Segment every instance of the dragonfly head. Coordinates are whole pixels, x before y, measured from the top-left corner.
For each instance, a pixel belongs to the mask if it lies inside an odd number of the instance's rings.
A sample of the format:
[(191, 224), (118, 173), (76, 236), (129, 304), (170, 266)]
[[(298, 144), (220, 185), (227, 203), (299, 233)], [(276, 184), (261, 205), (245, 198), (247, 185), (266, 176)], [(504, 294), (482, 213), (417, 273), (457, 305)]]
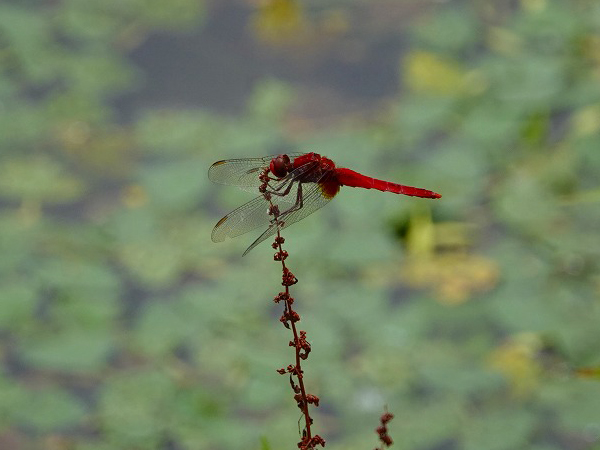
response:
[(269, 169), (272, 174), (277, 178), (281, 178), (285, 177), (292, 168), (291, 160), (290, 160), (289, 156), (285, 154), (281, 154), (271, 160)]

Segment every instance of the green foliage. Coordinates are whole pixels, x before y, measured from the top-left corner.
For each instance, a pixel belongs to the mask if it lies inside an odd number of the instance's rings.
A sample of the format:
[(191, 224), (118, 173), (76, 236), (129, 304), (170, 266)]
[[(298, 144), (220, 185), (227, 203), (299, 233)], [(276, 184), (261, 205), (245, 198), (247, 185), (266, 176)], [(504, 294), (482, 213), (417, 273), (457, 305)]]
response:
[(12, 200), (23, 201), (69, 203), (79, 198), (84, 194), (82, 182), (64, 171), (57, 162), (45, 157), (33, 158), (12, 159), (6, 162), (0, 170), (0, 192), (4, 197)]
[(0, 389), (6, 402), (3, 402), (3, 413), (9, 420), (7, 424), (16, 423), (33, 428), (37, 432), (42, 433), (82, 425), (86, 417), (86, 412), (80, 401), (60, 387), (54, 387), (27, 389), (18, 385), (4, 381)]
[[(389, 429), (397, 448), (524, 449), (597, 448), (600, 417), (597, 379), (577, 379), (574, 368), (599, 366), (597, 344), (600, 340), (600, 186), (600, 9), (594, 0), (542, 0), (463, 2), (366, 2), (266, 2), (247, 17), (239, 53), (231, 43), (240, 35), (218, 27), (229, 10), (196, 0), (67, 0), (59, 2), (9, 1), (0, 4), (0, 374), (0, 443), (18, 441), (24, 448), (133, 449), (291, 449), (297, 441), (297, 413), (287, 379), (274, 371), (292, 362), (288, 331), (279, 325), (280, 307), (270, 300), (279, 292), (280, 275), (267, 243), (240, 259), (253, 234), (215, 246), (209, 239), (212, 227), (223, 213), (252, 198), (252, 194), (210, 184), (205, 173), (212, 162), (225, 158), (261, 156), (286, 151), (318, 151), (340, 164), (371, 175), (439, 191), (444, 197), (434, 202), (346, 187), (328, 206), (285, 232), (289, 263), (301, 282), (291, 289), (314, 352), (304, 366), (307, 389), (321, 397), (314, 425), (332, 449), (375, 447), (377, 419), (385, 403), (396, 416)], [(203, 107), (141, 106), (125, 94), (143, 91), (145, 71), (130, 62), (138, 49), (160, 36), (207, 46), (254, 83), (242, 110), (226, 117)], [(375, 78), (381, 42), (407, 42), (402, 58), (384, 67), (397, 67), (398, 88), (371, 102), (364, 93), (321, 86), (323, 73), (342, 60), (344, 73), (360, 67)], [(274, 58), (291, 76), (286, 80), (264, 75)], [(224, 94), (227, 84), (207, 87)], [(252, 59), (239, 56), (252, 47)]]

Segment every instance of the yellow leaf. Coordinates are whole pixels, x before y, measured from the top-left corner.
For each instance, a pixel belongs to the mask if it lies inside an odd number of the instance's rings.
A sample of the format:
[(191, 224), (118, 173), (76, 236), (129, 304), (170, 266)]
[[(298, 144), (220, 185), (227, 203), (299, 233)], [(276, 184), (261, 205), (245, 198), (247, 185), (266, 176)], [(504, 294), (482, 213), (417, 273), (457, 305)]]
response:
[(402, 277), (406, 284), (415, 288), (421, 288), (430, 287), (435, 289), (437, 299), (440, 303), (453, 306), (463, 303), (476, 293), (487, 291), (495, 286), (499, 277), (499, 271), (496, 262), (478, 255), (458, 254), (439, 255), (428, 258), (415, 258), (409, 259), (403, 268)]
[(434, 225), (432, 221), (430, 208), (423, 207), (418, 209), (414, 209), (411, 213), (409, 221), (409, 227), (406, 238), (407, 244), (407, 249), (409, 254), (414, 257), (423, 257), (430, 256), (433, 252), (435, 244), (434, 237)]
[(541, 339), (535, 333), (522, 333), (515, 336), (509, 341), (494, 350), (489, 359), (489, 365), (494, 369), (503, 374), (511, 384), (512, 392), (515, 397), (523, 398), (527, 396), (537, 387), (541, 373), (541, 368), (536, 359), (536, 355), (542, 345)]
[(506, 29), (498, 27), (490, 27), (487, 38), (488, 46), (497, 53), (508, 56), (519, 54), (522, 48), (522, 38), (515, 33)]
[(596, 63), (600, 63), (600, 35), (595, 34), (591, 34), (582, 38), (582, 47), (583, 55), (591, 60)]
[(600, 105), (596, 104), (585, 107), (576, 112), (572, 117), (572, 127), (576, 136), (587, 136), (598, 133), (600, 130)]
[(128, 186), (123, 189), (121, 196), (121, 200), (124, 205), (128, 208), (132, 209), (141, 207), (147, 204), (149, 200), (148, 194), (142, 186), (137, 184), (133, 184)]
[(405, 76), (406, 82), (410, 89), (417, 92), (453, 96), (461, 93), (465, 86), (464, 80), (465, 76), (465, 71), (454, 61), (444, 58), (439, 55), (430, 52), (422, 51), (414, 51), (407, 56), (405, 62)]
[(537, 13), (541, 12), (545, 10), (547, 6), (547, 0), (521, 0), (521, 4), (523, 9), (531, 13)]
[[(416, 288), (434, 288), (438, 302), (448, 305), (457, 305), (463, 303), (475, 294), (489, 290), (495, 286), (499, 277), (499, 270), (495, 261), (475, 254), (471, 254), (467, 251), (475, 231), (469, 224), (456, 222), (433, 223), (429, 209), (418, 209), (411, 214), (406, 240), (408, 258), (402, 268), (402, 278), (407, 285)], [(439, 248), (444, 249), (444, 253), (439, 253)]]
[(575, 369), (575, 373), (580, 377), (587, 378), (592, 378), (599, 379), (600, 381), (600, 367), (583, 367), (581, 368)]
[(297, 40), (302, 35), (304, 30), (307, 26), (303, 10), (300, 4), (294, 0), (264, 0), (258, 11), (253, 18), (252, 25), (255, 32), (260, 39), (271, 44), (279, 44)]

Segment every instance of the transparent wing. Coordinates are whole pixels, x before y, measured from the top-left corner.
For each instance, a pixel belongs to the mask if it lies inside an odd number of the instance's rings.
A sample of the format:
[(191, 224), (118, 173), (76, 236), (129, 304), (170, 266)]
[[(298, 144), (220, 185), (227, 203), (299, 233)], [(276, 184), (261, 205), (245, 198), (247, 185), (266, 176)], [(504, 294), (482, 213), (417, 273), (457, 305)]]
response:
[[(217, 184), (232, 185), (237, 186), (245, 190), (249, 190), (253, 192), (257, 192), (256, 188), (262, 184), (259, 178), (261, 171), (268, 167), (271, 160), (278, 155), (265, 156), (267, 157), (254, 158), (232, 159), (217, 161), (209, 168), (208, 175), (209, 179)], [(286, 153), (292, 160), (304, 153)]]
[[(321, 185), (318, 183), (301, 183), (303, 204), (301, 208), (297, 209), (292, 209), (288, 212), (282, 211), (278, 221), (284, 223), (278, 229), (283, 229), (295, 223), (311, 214), (325, 205), (332, 199), (334, 195), (325, 195)], [(268, 238), (276, 234), (277, 230), (277, 225), (269, 221), (269, 226), (246, 250), (243, 255), (244, 256), (259, 244)]]
[[(269, 190), (276, 193), (279, 200), (290, 203), (296, 203), (298, 183), (293, 182), (306, 173), (318, 166), (318, 162), (314, 161), (302, 165), (289, 173), (283, 178), (277, 181), (269, 181)], [(263, 183), (258, 179), (260, 172), (265, 168), (261, 166), (251, 174), (243, 175), (247, 181), (247, 186), (242, 186), (240, 181), (234, 183), (230, 183), (255, 194), (259, 192), (258, 187)], [(209, 171), (209, 177), (211, 177), (211, 170), (220, 163), (218, 162), (213, 165)], [(229, 161), (247, 161), (245, 160), (228, 160), (223, 163), (229, 163)], [(293, 153), (290, 155), (300, 155), (300, 153)], [(219, 169), (215, 168), (215, 175)], [(262, 158), (255, 158), (258, 160)]]
[(243, 188), (254, 187), (258, 187), (261, 183), (259, 179), (260, 172), (269, 166), (272, 157), (264, 157), (262, 158), (255, 158), (235, 159), (223, 160), (215, 162), (209, 169), (208, 176), (211, 181), (219, 184), (232, 185), (238, 186)]
[[(266, 226), (269, 224), (272, 217), (268, 215), (269, 202), (261, 195), (242, 205), (225, 216), (217, 223), (212, 232), (212, 242), (221, 242), (228, 238), (232, 238), (246, 233), (256, 228)], [(286, 196), (272, 195), (272, 200), (273, 204), (279, 206), (281, 212), (287, 210), (296, 202), (299, 182), (287, 181), (288, 186), (282, 188), (282, 194), (289, 187), (289, 192)]]

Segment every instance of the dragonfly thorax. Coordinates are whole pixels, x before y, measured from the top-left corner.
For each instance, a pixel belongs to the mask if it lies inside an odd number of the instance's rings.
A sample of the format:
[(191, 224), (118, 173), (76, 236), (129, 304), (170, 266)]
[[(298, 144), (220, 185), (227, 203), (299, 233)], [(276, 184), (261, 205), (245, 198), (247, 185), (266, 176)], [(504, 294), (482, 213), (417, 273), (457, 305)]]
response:
[(283, 178), (291, 171), (293, 167), (290, 159), (288, 155), (284, 154), (279, 155), (271, 160), (269, 168), (270, 172), (277, 178)]

